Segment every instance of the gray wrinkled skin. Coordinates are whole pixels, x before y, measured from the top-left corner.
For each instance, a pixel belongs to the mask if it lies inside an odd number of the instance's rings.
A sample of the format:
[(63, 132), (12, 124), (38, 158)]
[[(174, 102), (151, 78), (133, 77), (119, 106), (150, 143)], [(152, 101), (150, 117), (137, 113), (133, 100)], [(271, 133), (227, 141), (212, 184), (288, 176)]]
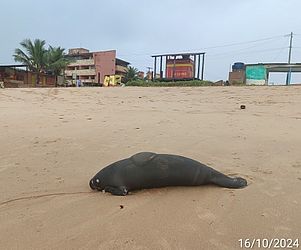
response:
[(129, 158), (124, 159), (111, 164), (100, 171), (90, 180), (89, 185), (94, 190), (109, 192), (114, 195), (127, 195), (129, 191), (151, 188), (155, 188), (171, 186), (196, 186), (208, 184), (214, 184), (222, 187), (231, 188), (242, 188), (247, 186), (247, 181), (241, 177), (233, 178), (227, 176), (199, 162), (182, 156), (166, 154), (159, 154), (148, 152), (142, 152), (136, 154)]

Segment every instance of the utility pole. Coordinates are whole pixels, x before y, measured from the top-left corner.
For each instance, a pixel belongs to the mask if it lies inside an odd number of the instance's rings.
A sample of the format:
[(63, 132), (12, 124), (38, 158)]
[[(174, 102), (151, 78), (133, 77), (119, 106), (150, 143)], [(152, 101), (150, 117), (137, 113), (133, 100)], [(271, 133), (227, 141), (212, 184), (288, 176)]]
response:
[[(293, 32), (291, 32), (290, 35), (290, 40), (289, 51), (288, 60), (288, 64), (291, 64), (292, 49), (293, 37)], [(291, 81), (291, 66), (289, 69), (289, 72), (287, 73), (286, 84), (287, 85), (289, 85)]]

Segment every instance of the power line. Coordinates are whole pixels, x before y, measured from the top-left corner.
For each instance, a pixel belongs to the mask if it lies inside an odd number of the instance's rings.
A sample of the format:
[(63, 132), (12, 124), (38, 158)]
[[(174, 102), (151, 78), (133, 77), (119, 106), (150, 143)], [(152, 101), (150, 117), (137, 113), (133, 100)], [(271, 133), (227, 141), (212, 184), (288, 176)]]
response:
[[(260, 53), (264, 52), (279, 51), (279, 49), (287, 49), (287, 47), (277, 47), (279, 48), (266, 49), (260, 50), (246, 51), (235, 53), (224, 53), (212, 55), (211, 54), (210, 59), (217, 57), (221, 57), (236, 54), (234, 55), (241, 54), (247, 54)], [(209, 56), (208, 54), (208, 59), (206, 60), (209, 60)]]
[(267, 43), (267, 41), (264, 42), (260, 44), (258, 44), (244, 48), (242, 48), (226, 52), (227, 53), (222, 52), (224, 53), (221, 53), (210, 55), (210, 53), (207, 53), (208, 56), (213, 56), (222, 55), (227, 54), (225, 55), (236, 53), (240, 51), (244, 51), (247, 50), (249, 52), (251, 48), (254, 48), (260, 46), (258, 45), (262, 46), (262, 45)]
[(240, 45), (254, 43), (262, 41), (266, 41), (271, 40), (278, 38), (282, 38), (286, 36), (284, 35), (280, 35), (282, 36), (276, 36), (260, 39), (254, 40), (243, 42), (228, 44), (217, 46), (210, 47), (204, 48), (202, 49), (210, 49), (219, 48), (228, 47)]
[(275, 61), (281, 54), (282, 53), (288, 48), (286, 47), (282, 47), (284, 48), (281, 48), (277, 54), (272, 60), (273, 61)]
[(276, 39), (283, 38), (287, 36), (287, 34), (285, 35), (281, 35), (269, 37), (255, 40), (248, 41), (242, 42), (233, 43), (221, 45), (209, 47), (205, 47), (197, 49), (184, 50), (180, 52), (187, 52), (195, 50), (204, 50), (220, 48), (230, 47), (242, 45), (247, 44), (255, 43), (259, 42), (268, 41)]
[[(269, 37), (264, 38), (255, 40), (246, 41), (242, 42), (232, 43), (221, 45), (206, 47), (202, 47), (204, 48), (185, 50), (181, 51), (182, 53), (196, 50), (204, 50), (221, 48), (237, 46), (247, 44), (255, 43), (259, 42), (268, 41), (281, 38), (287, 37), (289, 35), (285, 34), (287, 35), (281, 35)], [(144, 56), (154, 54), (161, 54), (159, 53), (132, 53), (130, 54), (121, 54), (118, 56)]]

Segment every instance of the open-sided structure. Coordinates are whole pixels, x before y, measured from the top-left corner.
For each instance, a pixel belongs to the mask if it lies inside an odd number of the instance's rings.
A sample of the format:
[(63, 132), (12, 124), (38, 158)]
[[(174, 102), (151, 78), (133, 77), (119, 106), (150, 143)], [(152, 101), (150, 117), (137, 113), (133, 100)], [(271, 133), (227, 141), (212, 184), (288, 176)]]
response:
[[(200, 52), (198, 53), (181, 53), (169, 54), (153, 55), (154, 61), (154, 65), (153, 78), (155, 81), (158, 77), (160, 79), (173, 80), (188, 80), (197, 79), (204, 80), (204, 74), (205, 52)], [(159, 74), (157, 74), (157, 68), (158, 58), (159, 60)], [(165, 67), (165, 73), (164, 75), (163, 68), (163, 64)], [(202, 62), (200, 61), (202, 56)]]

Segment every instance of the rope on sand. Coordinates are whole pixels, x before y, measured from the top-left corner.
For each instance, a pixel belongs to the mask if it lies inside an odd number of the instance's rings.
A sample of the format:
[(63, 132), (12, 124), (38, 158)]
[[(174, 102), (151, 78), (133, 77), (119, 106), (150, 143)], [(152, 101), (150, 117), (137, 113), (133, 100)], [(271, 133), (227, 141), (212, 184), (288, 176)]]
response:
[(5, 201), (0, 203), (0, 207), (1, 206), (14, 202), (24, 200), (36, 199), (45, 197), (58, 196), (70, 195), (85, 194), (91, 194), (91, 192), (86, 192), (80, 191), (82, 192), (69, 192), (51, 193), (36, 195), (26, 196), (12, 199), (8, 200)]

